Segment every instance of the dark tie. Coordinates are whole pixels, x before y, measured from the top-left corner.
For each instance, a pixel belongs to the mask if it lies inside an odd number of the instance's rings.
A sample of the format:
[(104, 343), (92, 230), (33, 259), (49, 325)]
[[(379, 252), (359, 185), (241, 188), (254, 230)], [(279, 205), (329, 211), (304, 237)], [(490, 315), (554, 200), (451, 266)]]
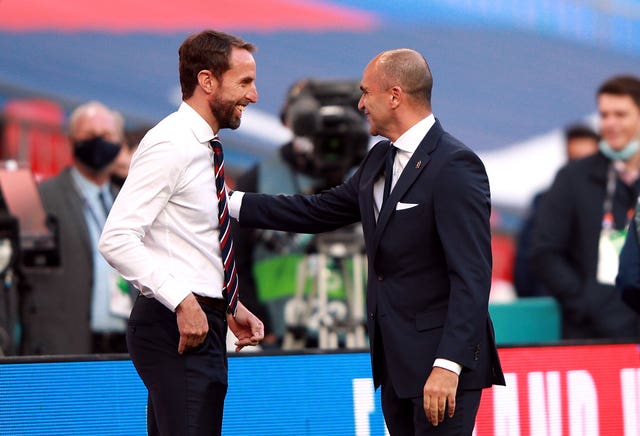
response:
[(106, 218), (108, 216), (110, 208), (108, 204), (107, 203), (106, 197), (103, 190), (100, 190), (99, 193), (98, 197), (104, 213), (104, 217)]
[(392, 184), (393, 176), (393, 166), (396, 153), (397, 149), (394, 145), (390, 143), (389, 149), (387, 153), (385, 167), (385, 182), (383, 194), (383, 205), (385, 201), (386, 201), (390, 194)]
[(224, 175), (224, 162), (222, 146), (221, 142), (216, 138), (210, 141), (210, 145), (214, 153), (214, 164), (215, 182), (218, 201), (219, 233), (220, 245), (224, 271), (224, 294), (226, 298), (229, 312), (235, 315), (238, 299), (238, 279), (234, 255), (233, 241), (231, 233), (230, 218), (228, 209)]

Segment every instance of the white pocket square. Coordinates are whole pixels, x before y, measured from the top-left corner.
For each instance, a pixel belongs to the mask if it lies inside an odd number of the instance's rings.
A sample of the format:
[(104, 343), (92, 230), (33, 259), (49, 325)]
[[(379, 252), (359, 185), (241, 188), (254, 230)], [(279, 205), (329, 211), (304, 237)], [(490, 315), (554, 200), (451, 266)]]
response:
[(398, 202), (396, 206), (396, 210), (403, 210), (412, 208), (418, 205), (419, 204), (413, 203), (408, 203)]

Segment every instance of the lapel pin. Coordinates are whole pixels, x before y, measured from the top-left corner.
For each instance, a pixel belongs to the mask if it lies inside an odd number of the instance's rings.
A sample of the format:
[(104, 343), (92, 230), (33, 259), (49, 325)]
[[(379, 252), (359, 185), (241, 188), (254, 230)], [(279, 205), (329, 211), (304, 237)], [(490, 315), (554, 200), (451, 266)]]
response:
[(418, 161), (416, 164), (416, 169), (419, 169), (421, 166), (421, 161)]

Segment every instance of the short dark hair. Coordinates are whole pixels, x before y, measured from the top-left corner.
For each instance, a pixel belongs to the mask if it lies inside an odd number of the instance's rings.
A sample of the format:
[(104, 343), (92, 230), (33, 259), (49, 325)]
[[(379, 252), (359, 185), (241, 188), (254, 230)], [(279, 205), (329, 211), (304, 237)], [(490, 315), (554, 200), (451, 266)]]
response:
[(622, 96), (627, 95), (631, 97), (638, 108), (640, 108), (640, 79), (631, 75), (619, 75), (611, 78), (604, 82), (599, 88), (597, 94), (598, 97), (603, 94), (610, 94)]
[(213, 30), (206, 30), (186, 38), (179, 48), (179, 74), (183, 100), (192, 96), (198, 81), (197, 77), (199, 72), (203, 70), (209, 70), (219, 80), (226, 71), (230, 69), (229, 61), (233, 47), (243, 49), (253, 53), (256, 49), (254, 45), (245, 41), (238, 37), (226, 33)]
[(600, 141), (600, 136), (591, 127), (581, 124), (573, 124), (565, 127), (565, 137), (566, 143), (574, 139), (584, 138), (588, 138), (593, 139), (596, 141)]

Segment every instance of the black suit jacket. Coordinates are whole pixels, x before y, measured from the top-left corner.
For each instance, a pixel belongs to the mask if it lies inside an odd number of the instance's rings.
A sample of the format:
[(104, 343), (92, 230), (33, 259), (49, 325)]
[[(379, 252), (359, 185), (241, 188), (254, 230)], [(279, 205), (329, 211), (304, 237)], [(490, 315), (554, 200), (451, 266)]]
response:
[[(389, 141), (381, 141), (370, 151), (353, 177), (341, 185), (315, 196), (271, 196), (250, 193), (244, 196), (239, 219), (241, 225), (309, 233), (327, 231), (358, 221), (362, 222), (368, 258), (367, 312), (374, 380), (376, 387), (380, 385), (384, 358), (396, 391), (400, 397), (420, 397), (435, 358), (449, 359), (464, 366), (459, 383), (460, 389), (477, 389), (504, 382), (495, 344), (493, 328), (488, 313), (488, 301), (491, 277), (490, 217), (490, 198), (488, 180), (482, 163), (474, 153), (450, 135), (436, 121), (408, 163), (375, 221), (373, 187), (383, 169)], [(399, 202), (416, 204), (408, 208), (398, 208)]]

